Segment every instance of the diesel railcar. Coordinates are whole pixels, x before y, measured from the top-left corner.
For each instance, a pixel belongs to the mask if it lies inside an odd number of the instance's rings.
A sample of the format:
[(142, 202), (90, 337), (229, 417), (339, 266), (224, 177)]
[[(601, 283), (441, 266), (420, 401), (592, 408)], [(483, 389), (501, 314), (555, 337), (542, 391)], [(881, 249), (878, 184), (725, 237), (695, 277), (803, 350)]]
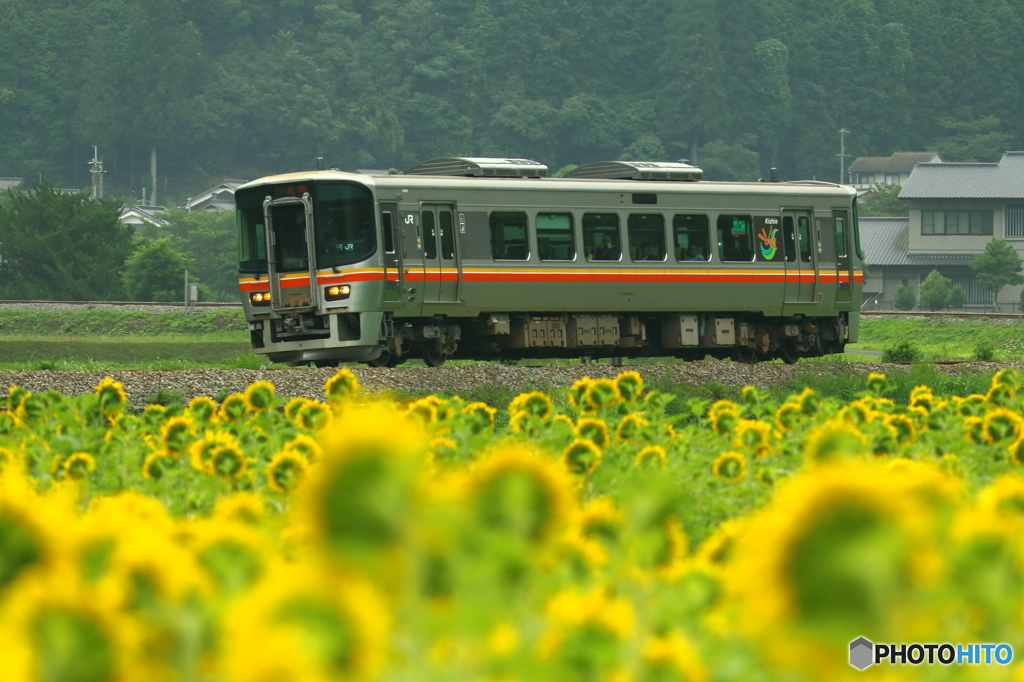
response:
[(327, 366), (349, 361), (389, 367), (415, 357), (434, 367), (451, 358), (491, 360), (545, 357), (728, 357), (749, 362), (777, 357), (791, 363), (802, 357), (836, 353), (857, 338), (864, 261), (857, 233), (855, 190), (825, 182), (703, 182), (700, 169), (684, 163), (602, 162), (582, 166), (563, 178), (550, 178), (544, 165), (521, 159), (447, 158), (425, 162), (400, 175), (365, 175), (328, 170), (275, 175), (248, 183), (236, 191), (241, 292), (253, 349), (273, 362)]

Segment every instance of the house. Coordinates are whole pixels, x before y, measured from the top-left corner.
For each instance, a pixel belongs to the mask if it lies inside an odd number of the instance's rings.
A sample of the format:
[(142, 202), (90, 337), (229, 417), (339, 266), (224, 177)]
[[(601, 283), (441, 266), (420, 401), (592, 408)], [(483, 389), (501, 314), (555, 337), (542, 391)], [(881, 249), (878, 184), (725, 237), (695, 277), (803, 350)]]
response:
[(859, 190), (870, 190), (875, 184), (892, 185), (903, 185), (908, 179), (916, 164), (942, 162), (937, 152), (897, 152), (888, 157), (859, 157), (849, 166), (850, 183)]
[(125, 205), (122, 209), (119, 219), (122, 223), (134, 226), (137, 230), (146, 224), (155, 225), (166, 225), (168, 222), (159, 216), (166, 211), (166, 207), (153, 206)]
[[(909, 218), (860, 218), (859, 228), (869, 272), (865, 287), (865, 309), (891, 309), (894, 290), (905, 281), (918, 285), (934, 268), (961, 286), (966, 294), (968, 307), (992, 308), (992, 294), (979, 286), (969, 265), (993, 238), (1005, 240), (1024, 257), (1024, 152), (1006, 152), (998, 163), (952, 163), (932, 162), (918, 163), (902, 187), (899, 199), (908, 203)], [(999, 293), (999, 309), (1004, 312), (1018, 312), (1021, 288), (1006, 286)]]
[(234, 210), (234, 190), (246, 183), (247, 180), (229, 179), (212, 188), (198, 194), (177, 205), (190, 212), (199, 211)]
[(23, 178), (17, 177), (0, 177), (0, 191), (11, 189), (18, 189), (23, 182)]

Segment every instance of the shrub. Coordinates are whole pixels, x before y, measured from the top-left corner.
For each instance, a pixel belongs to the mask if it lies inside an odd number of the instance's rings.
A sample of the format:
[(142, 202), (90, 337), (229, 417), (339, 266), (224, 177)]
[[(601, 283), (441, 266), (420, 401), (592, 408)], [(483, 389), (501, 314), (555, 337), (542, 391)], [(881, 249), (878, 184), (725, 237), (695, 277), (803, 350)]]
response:
[(909, 341), (905, 340), (884, 349), (882, 357), (882, 362), (913, 362), (923, 360), (923, 353), (918, 346)]
[(976, 361), (995, 361), (997, 358), (996, 347), (990, 343), (984, 342), (976, 345), (971, 358)]
[(922, 284), (920, 288), (920, 304), (923, 309), (934, 310), (939, 310), (948, 306), (952, 285), (951, 280), (941, 275), (937, 270), (933, 270), (927, 277)]
[(962, 288), (959, 284), (954, 284), (950, 290), (947, 304), (949, 308), (956, 308), (954, 309), (962, 308), (966, 302), (966, 296)]
[(894, 307), (899, 310), (912, 310), (916, 304), (916, 293), (914, 288), (911, 284), (907, 283), (897, 288), (893, 298)]

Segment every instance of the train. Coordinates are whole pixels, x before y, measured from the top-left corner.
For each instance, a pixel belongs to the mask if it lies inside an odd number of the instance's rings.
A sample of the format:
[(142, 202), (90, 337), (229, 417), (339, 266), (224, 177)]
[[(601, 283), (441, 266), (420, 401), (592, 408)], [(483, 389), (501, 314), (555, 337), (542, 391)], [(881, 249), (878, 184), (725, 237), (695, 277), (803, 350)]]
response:
[(528, 159), (445, 157), (421, 163), (400, 174), (349, 173), (331, 169), (273, 175), (238, 186), (235, 195), (239, 245), (239, 285), (253, 350), (275, 364), (329, 366), (350, 362), (392, 367), (416, 357), (432, 368), (452, 359), (513, 361), (534, 358), (722, 358), (750, 362), (779, 358), (786, 362), (840, 352), (857, 338), (864, 264), (857, 226), (856, 192), (852, 187), (819, 181), (778, 181), (718, 182), (704, 180), (701, 168), (684, 162), (606, 161), (582, 165), (561, 177), (549, 177), (547, 166)]

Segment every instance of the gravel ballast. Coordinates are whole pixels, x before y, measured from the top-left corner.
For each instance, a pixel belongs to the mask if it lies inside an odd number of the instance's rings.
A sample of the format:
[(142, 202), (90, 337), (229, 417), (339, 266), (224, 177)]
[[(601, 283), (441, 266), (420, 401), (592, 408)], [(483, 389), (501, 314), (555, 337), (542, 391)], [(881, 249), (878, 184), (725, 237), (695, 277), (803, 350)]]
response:
[[(673, 382), (699, 385), (709, 382), (738, 387), (749, 385), (764, 387), (815, 376), (834, 376), (838, 371), (862, 376), (868, 372), (907, 372), (910, 365), (862, 362), (852, 363), (801, 363), (793, 366), (776, 363), (750, 365), (721, 361), (702, 361), (667, 365), (634, 365), (615, 367), (607, 364), (559, 365), (532, 367), (484, 363), (433, 368), (417, 367), (382, 368), (352, 367), (364, 389), (371, 391), (392, 390), (429, 393), (443, 391), (465, 393), (477, 387), (498, 386), (517, 392), (537, 387), (566, 388), (582, 377), (613, 377), (623, 370), (639, 371), (648, 383), (664, 379), (667, 373)], [(181, 392), (187, 400), (199, 395), (214, 396), (225, 391), (241, 391), (252, 382), (266, 379), (273, 383), (279, 396), (286, 398), (298, 396), (321, 399), (323, 383), (335, 373), (335, 369), (294, 368), (290, 369), (207, 369), (104, 371), (1, 370), (0, 381), (5, 386), (16, 385), (34, 392), (53, 389), (69, 395), (92, 392), (95, 385), (108, 375), (123, 383), (133, 405), (140, 406), (162, 389)], [(1022, 363), (967, 362), (933, 365), (939, 374), (972, 375), (991, 372), (1011, 365), (1020, 371)]]

